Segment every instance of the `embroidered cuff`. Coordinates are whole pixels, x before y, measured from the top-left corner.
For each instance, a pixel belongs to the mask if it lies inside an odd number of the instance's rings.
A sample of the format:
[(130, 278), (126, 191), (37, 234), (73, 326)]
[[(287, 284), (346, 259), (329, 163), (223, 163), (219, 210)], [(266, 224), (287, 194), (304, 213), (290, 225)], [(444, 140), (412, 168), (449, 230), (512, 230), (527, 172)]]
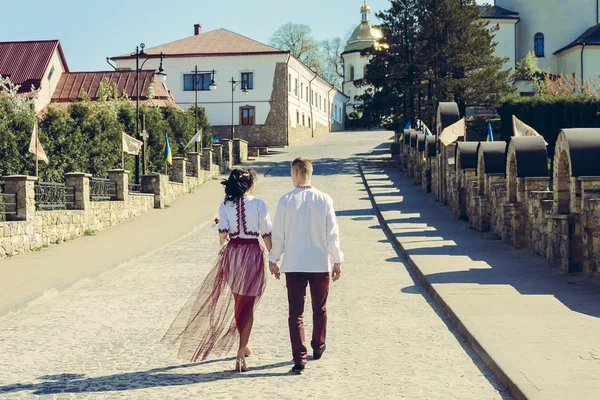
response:
[(218, 229), (219, 233), (228, 233), (229, 231), (229, 229), (219, 229), (219, 231)]
[(267, 238), (271, 238), (272, 237), (272, 233), (264, 233), (266, 234), (262, 234), (263, 239)]

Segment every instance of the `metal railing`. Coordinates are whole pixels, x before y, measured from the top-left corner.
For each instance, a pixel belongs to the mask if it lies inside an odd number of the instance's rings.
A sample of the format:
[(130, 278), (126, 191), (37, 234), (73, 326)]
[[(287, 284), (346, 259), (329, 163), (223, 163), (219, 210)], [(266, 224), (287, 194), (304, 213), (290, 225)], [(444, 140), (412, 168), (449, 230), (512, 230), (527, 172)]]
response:
[(116, 182), (112, 181), (108, 179), (96, 178), (90, 178), (90, 201), (108, 201), (115, 197), (117, 193)]
[(196, 176), (196, 173), (194, 165), (191, 161), (186, 161), (186, 176)]
[(70, 187), (63, 183), (43, 182), (38, 182), (35, 186), (35, 201), (36, 209), (41, 210), (51, 210), (66, 209), (74, 205), (75, 193), (74, 187)]
[(129, 193), (141, 193), (141, 184), (135, 184), (131, 183), (128, 185)]

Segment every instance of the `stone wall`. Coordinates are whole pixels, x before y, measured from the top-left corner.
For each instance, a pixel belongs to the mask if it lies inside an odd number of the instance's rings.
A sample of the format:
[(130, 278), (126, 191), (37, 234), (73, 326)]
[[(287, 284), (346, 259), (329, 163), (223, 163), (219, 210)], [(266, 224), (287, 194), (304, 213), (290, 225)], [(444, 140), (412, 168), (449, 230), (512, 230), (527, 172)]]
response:
[[(479, 159), (477, 169), (456, 169), (454, 146), (440, 147), (444, 154), (431, 159), (421, 160), (422, 154), (403, 140), (395, 139), (395, 143), (401, 146), (395, 151), (397, 164), (415, 184), (420, 176), (422, 191), (432, 191), (438, 201), (447, 204), (457, 217), (467, 219), (473, 228), (483, 232), (491, 232), (515, 248), (526, 248), (546, 259), (548, 264), (564, 272), (577, 273), (592, 277), (600, 277), (600, 165), (592, 161), (600, 158), (600, 130), (597, 134), (597, 144), (589, 143), (590, 136), (578, 131), (573, 133), (563, 131), (559, 136), (555, 154), (552, 189), (547, 171), (547, 162), (543, 139), (530, 137), (511, 140), (505, 159), (506, 165), (500, 164), (500, 169), (505, 168), (505, 172), (486, 173)], [(580, 161), (576, 155), (579, 149), (585, 149)], [(431, 184), (426, 182), (427, 170), (431, 171)], [(592, 175), (582, 176), (588, 170)]]
[(66, 176), (67, 186), (74, 188), (74, 200), (68, 209), (45, 211), (36, 209), (35, 188), (37, 178), (25, 176), (14, 176), (2, 177), (5, 182), (4, 193), (17, 195), (16, 215), (7, 215), (8, 222), (0, 222), (0, 258), (16, 255), (82, 236), (89, 232), (101, 230), (138, 216), (154, 208), (164, 208), (172, 204), (175, 200), (192, 191), (199, 186), (219, 176), (223, 166), (212, 164), (205, 169), (199, 169), (202, 157), (197, 153), (190, 153), (189, 157), (194, 169), (193, 177), (186, 173), (187, 160), (183, 158), (173, 158), (173, 177), (162, 174), (153, 174), (142, 176), (142, 193), (129, 193), (128, 172), (123, 170), (109, 170), (109, 180), (117, 192), (111, 195), (111, 200), (101, 201), (91, 201), (90, 190), (90, 174), (72, 173)]
[(123, 200), (95, 202), (89, 199), (89, 175), (85, 174), (71, 174), (71, 180), (77, 175), (81, 182), (79, 188), (87, 187), (87, 198), (81, 197), (81, 191), (76, 191), (74, 196), (82, 198), (79, 205), (83, 209), (47, 211), (36, 210), (34, 186), (35, 178), (23, 176), (17, 177), (4, 177), (10, 183), (9, 188), (5, 187), (5, 191), (10, 192), (17, 190), (22, 207), (17, 216), (18, 220), (0, 223), (0, 258), (17, 255), (78, 237), (90, 232), (104, 229), (137, 216), (154, 208), (154, 196), (150, 194), (128, 194), (127, 185), (123, 185), (123, 177), (127, 180), (127, 172), (119, 170), (115, 170), (110, 173), (111, 178), (122, 180), (117, 186), (117, 193), (115, 197)]

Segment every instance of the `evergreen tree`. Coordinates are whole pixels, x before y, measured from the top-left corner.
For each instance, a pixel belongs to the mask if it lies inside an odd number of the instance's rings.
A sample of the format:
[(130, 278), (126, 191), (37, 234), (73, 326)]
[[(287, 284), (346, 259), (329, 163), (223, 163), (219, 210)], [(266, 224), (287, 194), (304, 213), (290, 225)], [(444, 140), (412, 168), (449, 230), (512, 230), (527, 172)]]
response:
[(474, 0), (393, 0), (390, 9), (378, 15), (382, 22), (383, 40), (390, 48), (370, 49), (365, 53), (373, 57), (363, 83), (373, 85), (376, 89), (360, 98), (364, 103), (361, 111), (374, 115), (381, 109), (379, 104), (396, 99), (395, 106), (387, 105), (382, 114), (388, 117), (400, 117), (396, 106), (402, 103), (402, 116), (413, 121), (420, 116), (431, 124), (436, 112), (437, 103), (441, 101), (457, 101), (463, 116), (467, 105), (494, 106), (501, 96), (510, 92), (508, 81), (509, 71), (502, 71), (504, 60), (494, 56), (493, 32), (480, 17), (481, 9)]

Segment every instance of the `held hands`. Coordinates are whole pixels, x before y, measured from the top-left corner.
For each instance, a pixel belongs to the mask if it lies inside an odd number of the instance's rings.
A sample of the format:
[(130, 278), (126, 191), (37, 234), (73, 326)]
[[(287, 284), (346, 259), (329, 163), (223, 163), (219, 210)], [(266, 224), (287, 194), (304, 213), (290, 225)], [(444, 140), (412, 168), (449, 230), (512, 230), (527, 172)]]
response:
[(280, 279), (280, 276), (279, 267), (276, 263), (269, 261), (269, 269), (271, 274), (278, 280)]
[(334, 282), (338, 280), (340, 278), (341, 274), (341, 265), (340, 263), (336, 263), (333, 265), (332, 272), (332, 279)]

